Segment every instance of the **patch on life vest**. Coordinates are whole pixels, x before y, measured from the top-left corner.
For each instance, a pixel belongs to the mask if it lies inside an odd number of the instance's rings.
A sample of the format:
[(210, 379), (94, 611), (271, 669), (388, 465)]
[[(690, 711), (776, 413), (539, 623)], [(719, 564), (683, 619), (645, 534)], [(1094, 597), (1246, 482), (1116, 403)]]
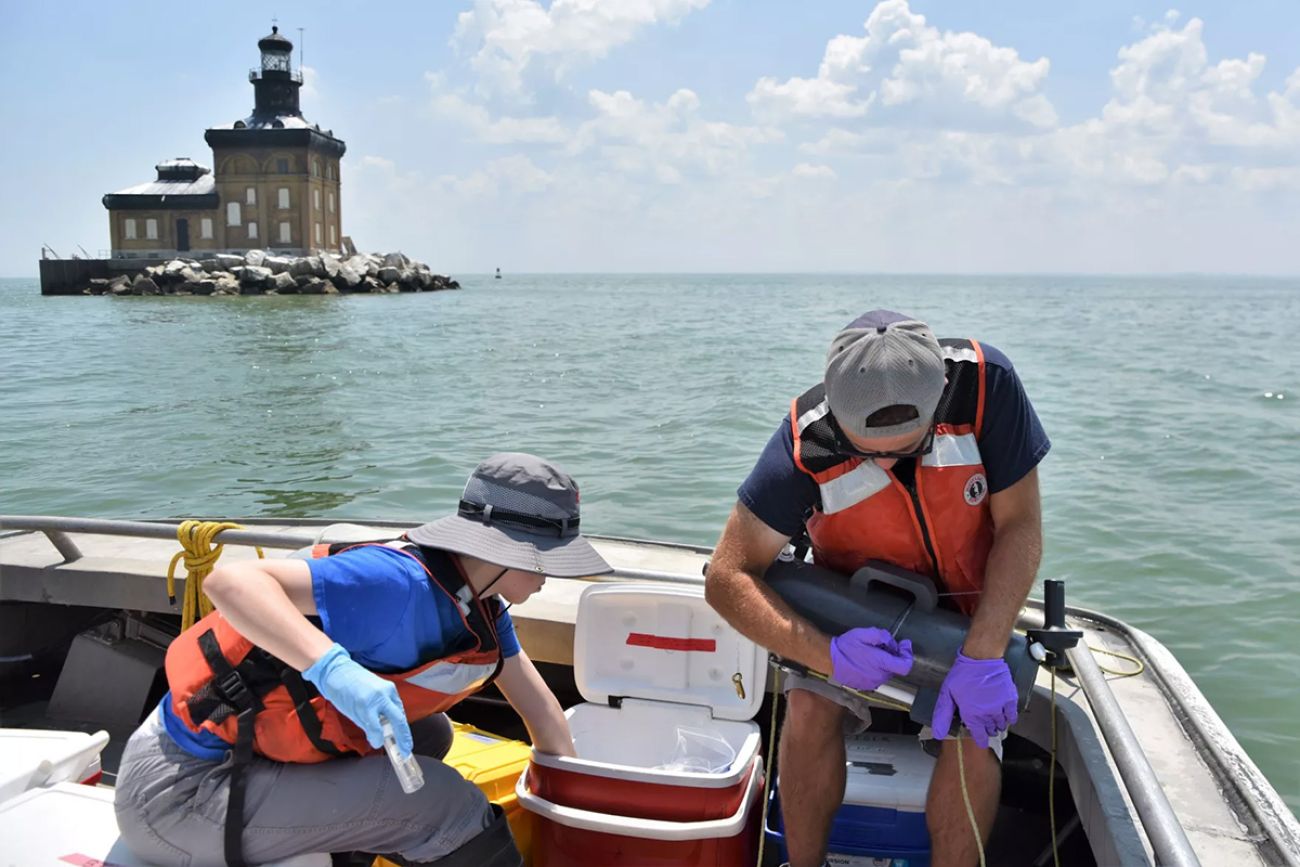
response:
[(988, 491), (987, 479), (983, 473), (975, 473), (967, 482), (965, 486), (964, 493), (965, 501), (972, 506), (978, 506), (986, 498)]

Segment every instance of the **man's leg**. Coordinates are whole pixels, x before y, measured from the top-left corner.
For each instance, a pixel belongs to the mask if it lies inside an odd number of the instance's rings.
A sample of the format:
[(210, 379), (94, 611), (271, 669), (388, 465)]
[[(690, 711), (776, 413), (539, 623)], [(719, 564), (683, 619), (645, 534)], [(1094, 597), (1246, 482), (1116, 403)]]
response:
[(1000, 795), (1001, 765), (993, 749), (979, 749), (968, 736), (940, 741), (940, 753), (927, 795), (926, 816), (931, 839), (933, 867), (969, 867), (978, 863), (978, 853), (962, 793), (958, 749), (964, 764), (966, 788), (981, 834), (981, 843), (986, 844), (996, 815)]
[(790, 867), (818, 867), (822, 866), (833, 816), (843, 800), (846, 773), (843, 725), (844, 708), (824, 697), (803, 689), (792, 689), (786, 693), (787, 709), (779, 746), (780, 800)]

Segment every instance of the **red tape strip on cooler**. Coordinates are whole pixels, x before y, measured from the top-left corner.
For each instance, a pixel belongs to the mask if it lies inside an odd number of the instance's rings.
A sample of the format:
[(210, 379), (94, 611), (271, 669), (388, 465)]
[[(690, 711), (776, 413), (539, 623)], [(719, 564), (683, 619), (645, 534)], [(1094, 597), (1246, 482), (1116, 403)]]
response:
[(648, 647), (653, 649), (702, 652), (712, 653), (716, 651), (716, 641), (711, 639), (677, 638), (651, 635), (643, 633), (629, 633), (626, 644), (630, 646)]

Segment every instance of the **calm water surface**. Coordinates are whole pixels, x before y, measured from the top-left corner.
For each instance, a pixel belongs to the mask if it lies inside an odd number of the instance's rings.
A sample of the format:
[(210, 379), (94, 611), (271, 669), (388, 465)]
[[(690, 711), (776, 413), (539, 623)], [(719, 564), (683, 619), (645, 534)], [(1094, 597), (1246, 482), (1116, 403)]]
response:
[(41, 298), (34, 280), (0, 281), (0, 511), (114, 517), (244, 516), (426, 519), (450, 510), (472, 465), (494, 450), (531, 450), (563, 463), (583, 484), (584, 524), (594, 532), (709, 544), (715, 541), (738, 485), (794, 395), (818, 379), (828, 340), (839, 327), (867, 309), (888, 306), (928, 320), (942, 336), (975, 336), (1003, 349), (1015, 363), (1055, 445), (1041, 468), (1046, 528), (1045, 577), (1065, 577), (1070, 602), (1104, 610), (1152, 633), (1173, 651), (1293, 809), (1300, 809), (1300, 627), (1300, 281), (1226, 278), (550, 275), (464, 278), (461, 292), (388, 296), (244, 298)]

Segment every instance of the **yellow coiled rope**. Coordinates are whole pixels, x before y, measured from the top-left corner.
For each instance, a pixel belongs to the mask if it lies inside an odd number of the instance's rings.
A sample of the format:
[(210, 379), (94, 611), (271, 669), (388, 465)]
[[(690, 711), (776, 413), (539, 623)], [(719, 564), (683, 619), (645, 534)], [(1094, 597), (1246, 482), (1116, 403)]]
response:
[[(224, 543), (214, 543), (215, 536), (226, 529), (244, 529), (240, 524), (229, 522), (186, 520), (178, 526), (177, 537), (182, 549), (172, 558), (167, 575), (167, 590), (170, 604), (175, 605), (175, 573), (178, 562), (183, 558), (187, 572), (182, 607), (182, 630), (186, 629), (202, 617), (212, 612), (215, 607), (202, 591), (202, 580), (212, 571), (224, 548)], [(264, 553), (260, 547), (255, 547), (259, 558), (264, 558)]]

